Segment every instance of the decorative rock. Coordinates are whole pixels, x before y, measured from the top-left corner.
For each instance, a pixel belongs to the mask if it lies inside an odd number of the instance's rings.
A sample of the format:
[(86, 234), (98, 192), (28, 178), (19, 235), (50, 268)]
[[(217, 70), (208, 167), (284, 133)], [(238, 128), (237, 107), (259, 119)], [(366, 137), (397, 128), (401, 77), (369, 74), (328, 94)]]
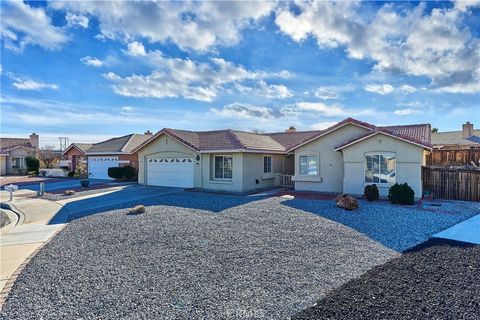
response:
[(65, 190), (64, 195), (71, 196), (69, 195), (74, 195), (76, 192), (73, 190)]
[(140, 214), (145, 212), (145, 207), (142, 205), (138, 205), (136, 206), (131, 209), (130, 208), (129, 214)]
[(359, 205), (357, 199), (353, 197), (349, 196), (345, 194), (341, 194), (337, 196), (336, 201), (336, 205), (341, 208), (350, 211), (359, 208)]

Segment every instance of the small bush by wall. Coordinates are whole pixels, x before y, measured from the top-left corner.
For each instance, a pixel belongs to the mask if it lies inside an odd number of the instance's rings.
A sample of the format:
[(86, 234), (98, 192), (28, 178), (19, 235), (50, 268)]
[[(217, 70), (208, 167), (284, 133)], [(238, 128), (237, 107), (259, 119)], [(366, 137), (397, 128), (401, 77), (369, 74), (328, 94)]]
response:
[(373, 185), (369, 185), (365, 186), (364, 193), (364, 195), (367, 200), (367, 201), (371, 201), (378, 200), (379, 198), (379, 191), (377, 186), (375, 185), (377, 184), (371, 184)]
[(389, 194), (388, 197), (390, 201), (394, 204), (410, 205), (414, 204), (414, 190), (406, 183), (400, 184), (396, 183), (396, 184), (392, 186), (389, 190)]
[(112, 167), (108, 168), (108, 175), (109, 177), (117, 180), (121, 180), (125, 179), (130, 180), (136, 177), (136, 170), (134, 167), (130, 166), (126, 166), (124, 167)]
[(25, 161), (28, 173), (34, 174), (38, 174), (40, 165), (40, 161), (34, 157), (30, 156), (29, 156), (25, 158)]

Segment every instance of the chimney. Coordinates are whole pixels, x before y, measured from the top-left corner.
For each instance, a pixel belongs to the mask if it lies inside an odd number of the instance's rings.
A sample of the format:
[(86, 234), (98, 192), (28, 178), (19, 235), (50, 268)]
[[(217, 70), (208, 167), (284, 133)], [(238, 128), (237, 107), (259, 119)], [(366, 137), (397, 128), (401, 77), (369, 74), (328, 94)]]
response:
[(151, 136), (152, 134), (153, 133), (149, 130), (148, 130), (143, 134), (146, 135)]
[(285, 132), (289, 133), (293, 132), (296, 132), (296, 128), (294, 126), (290, 126), (289, 128), (285, 130)]
[(466, 123), (462, 125), (462, 137), (465, 139), (469, 138), (474, 135), (474, 131), (473, 124), (468, 121)]
[(33, 147), (38, 149), (39, 147), (39, 137), (36, 133), (32, 133), (29, 137), (30, 143)]

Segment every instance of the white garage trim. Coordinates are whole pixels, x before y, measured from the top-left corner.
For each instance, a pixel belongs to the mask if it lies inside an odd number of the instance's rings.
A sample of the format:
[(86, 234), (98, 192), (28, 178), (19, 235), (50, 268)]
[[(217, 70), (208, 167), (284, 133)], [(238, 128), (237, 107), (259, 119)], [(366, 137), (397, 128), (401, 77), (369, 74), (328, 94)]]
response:
[(108, 167), (118, 167), (119, 163), (118, 156), (88, 156), (88, 170), (90, 178), (99, 179), (113, 179), (108, 176)]
[(147, 185), (192, 188), (194, 185), (194, 158), (186, 157), (160, 157), (146, 157), (146, 176), (145, 180)]

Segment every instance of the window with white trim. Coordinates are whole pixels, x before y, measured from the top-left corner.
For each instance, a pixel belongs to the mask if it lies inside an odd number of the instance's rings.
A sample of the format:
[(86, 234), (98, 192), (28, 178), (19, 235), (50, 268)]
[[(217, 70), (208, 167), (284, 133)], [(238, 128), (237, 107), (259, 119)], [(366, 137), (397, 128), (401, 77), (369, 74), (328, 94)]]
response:
[(394, 184), (396, 180), (396, 155), (392, 153), (384, 153), (380, 154), (369, 154), (365, 155), (365, 182), (368, 183), (390, 184)]
[(302, 175), (318, 175), (318, 157), (316, 156), (299, 156), (299, 174)]
[(264, 163), (264, 168), (263, 172), (266, 173), (272, 173), (272, 157), (270, 156), (265, 156), (263, 157)]
[(215, 156), (214, 159), (214, 178), (218, 180), (232, 180), (232, 170), (233, 160), (232, 156), (231, 156), (225, 155), (227, 156)]
[(11, 167), (15, 169), (24, 169), (25, 167), (25, 158), (21, 157), (14, 157), (16, 158), (12, 158), (11, 163)]

